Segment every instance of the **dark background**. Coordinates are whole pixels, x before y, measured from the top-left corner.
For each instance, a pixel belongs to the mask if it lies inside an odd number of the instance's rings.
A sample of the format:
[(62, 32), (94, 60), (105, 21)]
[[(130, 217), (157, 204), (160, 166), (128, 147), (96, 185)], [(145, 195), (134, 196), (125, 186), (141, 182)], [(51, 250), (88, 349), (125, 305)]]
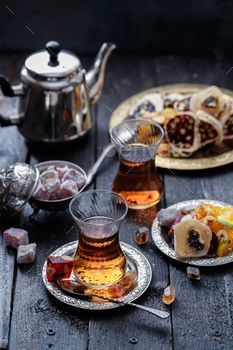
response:
[(65, 1), (45, 0), (34, 1), (16, 0), (5, 0), (0, 2), (0, 51), (30, 51), (43, 47), (46, 41), (53, 39), (59, 40), (63, 47), (81, 53), (89, 54), (96, 51), (103, 41), (112, 41), (118, 44), (118, 53), (140, 52), (165, 53), (211, 53), (227, 51), (233, 51), (233, 0), (152, 0), (136, 1), (124, 0), (120, 1), (106, 0), (69, 0)]

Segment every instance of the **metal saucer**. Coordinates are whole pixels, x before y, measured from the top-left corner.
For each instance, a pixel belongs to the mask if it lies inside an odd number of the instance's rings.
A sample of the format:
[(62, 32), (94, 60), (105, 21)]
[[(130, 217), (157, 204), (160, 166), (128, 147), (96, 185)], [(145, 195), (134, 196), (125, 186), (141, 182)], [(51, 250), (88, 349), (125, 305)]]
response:
[[(127, 260), (129, 260), (129, 268), (132, 268), (133, 264), (137, 273), (137, 282), (134, 287), (129, 293), (118, 299), (119, 301), (128, 302), (132, 302), (143, 294), (149, 286), (151, 281), (152, 275), (152, 270), (150, 264), (144, 255), (135, 248), (125, 243), (120, 242), (122, 249), (126, 256)], [(45, 286), (50, 293), (56, 298), (64, 303), (77, 308), (92, 310), (104, 310), (116, 308), (123, 306), (121, 305), (109, 302), (103, 302), (80, 299), (74, 296), (70, 296), (61, 289), (56, 282), (48, 282), (46, 275), (47, 262), (45, 262), (43, 267), (42, 274), (43, 281)], [(78, 241), (74, 241), (62, 246), (52, 253), (51, 255), (55, 256), (59, 256), (66, 255), (73, 257), (77, 247)]]
[[(227, 256), (221, 257), (206, 257), (191, 259), (183, 259), (177, 258), (175, 252), (174, 247), (169, 243), (171, 242), (166, 241), (166, 234), (159, 224), (157, 218), (153, 222), (151, 232), (152, 238), (157, 248), (163, 253), (170, 258), (179, 262), (190, 265), (202, 267), (210, 267), (228, 264), (233, 262), (233, 252)], [(215, 205), (224, 206), (231, 206), (228, 204), (220, 201), (214, 200), (200, 199), (192, 200), (180, 202), (170, 206), (169, 208), (173, 209), (184, 210), (192, 210), (197, 207), (201, 203), (207, 203)]]

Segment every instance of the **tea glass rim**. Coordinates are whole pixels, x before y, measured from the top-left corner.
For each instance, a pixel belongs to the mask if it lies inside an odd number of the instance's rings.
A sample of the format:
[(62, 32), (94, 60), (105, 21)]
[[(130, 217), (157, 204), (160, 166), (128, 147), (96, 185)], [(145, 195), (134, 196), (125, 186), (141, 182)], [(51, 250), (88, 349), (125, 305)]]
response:
[[(82, 223), (85, 223), (86, 225), (95, 226), (103, 226), (112, 225), (114, 221), (114, 223), (118, 223), (122, 221), (126, 216), (128, 212), (128, 204), (127, 202), (122, 196), (115, 192), (110, 190), (98, 189), (94, 189), (92, 190), (84, 191), (77, 194), (71, 201), (69, 205), (69, 211), (75, 221)], [(102, 223), (91, 223), (86, 221), (82, 219), (77, 218), (77, 217), (73, 212), (71, 207), (77, 198), (87, 194), (90, 193), (98, 193), (96, 192), (103, 193), (107, 193), (113, 195), (118, 198), (121, 199), (125, 206), (125, 208), (124, 212), (122, 216), (116, 219), (113, 219), (113, 222)]]
[[(111, 140), (114, 141), (112, 142), (119, 145), (122, 147), (132, 147), (132, 144), (127, 144), (127, 143), (123, 145), (117, 140), (116, 139), (113, 134), (114, 130), (118, 127), (129, 122), (134, 122), (134, 123), (142, 121), (142, 122), (146, 122), (149, 124), (155, 125), (159, 130), (160, 132), (160, 138), (155, 142), (149, 145), (148, 146), (148, 147), (152, 147), (158, 144), (160, 144), (163, 139), (165, 135), (164, 131), (160, 124), (152, 120), (148, 120), (147, 118), (130, 118), (122, 121), (111, 128), (109, 132)], [(146, 143), (142, 143), (140, 144), (144, 144)]]

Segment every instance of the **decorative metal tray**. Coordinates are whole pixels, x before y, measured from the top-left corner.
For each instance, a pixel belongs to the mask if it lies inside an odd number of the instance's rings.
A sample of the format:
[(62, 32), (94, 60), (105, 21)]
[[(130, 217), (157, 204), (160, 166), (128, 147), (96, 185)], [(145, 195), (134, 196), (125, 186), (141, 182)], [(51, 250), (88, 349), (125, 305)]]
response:
[[(166, 239), (166, 235), (165, 231), (159, 224), (157, 218), (153, 221), (151, 234), (153, 241), (159, 250), (170, 258), (171, 258), (179, 262), (184, 263), (190, 265), (198, 266), (207, 267), (222, 265), (228, 264), (233, 262), (233, 253), (223, 257), (217, 257), (209, 258), (207, 257), (191, 259), (183, 259), (177, 258), (174, 249), (170, 243)], [(182, 210), (191, 210), (195, 208), (202, 202), (209, 203), (215, 205), (225, 206), (229, 206), (229, 204), (220, 201), (201, 199), (196, 200), (192, 200), (180, 202), (173, 205), (168, 208)]]
[[(197, 151), (193, 156), (188, 158), (156, 157), (156, 164), (158, 167), (170, 169), (183, 170), (196, 170), (207, 169), (217, 167), (228, 164), (233, 162), (233, 149), (231, 149), (231, 146), (225, 145), (223, 147), (209, 146), (208, 151), (201, 150)], [(162, 93), (162, 94), (175, 92), (185, 94), (191, 94), (200, 90), (207, 87), (206, 85), (186, 84), (175, 84), (171, 85), (161, 86), (151, 89), (145, 90), (129, 98), (119, 105), (112, 115), (110, 120), (109, 129), (118, 124), (129, 116), (129, 113), (133, 106), (139, 102), (143, 96), (156, 92)], [(221, 88), (225, 98), (228, 99), (233, 97), (233, 91)]]
[[(150, 264), (143, 254), (133, 247), (125, 243), (121, 242), (121, 247), (127, 258), (131, 260), (132, 264), (134, 264), (137, 272), (137, 282), (134, 287), (129, 293), (118, 299), (120, 301), (128, 302), (132, 302), (143, 294), (146, 290), (150, 284), (152, 276), (152, 272)], [(48, 282), (46, 275), (46, 268), (47, 264), (46, 261), (43, 267), (42, 276), (44, 284), (48, 291), (56, 298), (64, 303), (77, 308), (92, 310), (103, 310), (115, 308), (120, 307), (121, 305), (114, 303), (109, 302), (93, 301), (82, 299), (74, 296), (70, 296), (61, 289), (56, 282)], [(55, 251), (50, 255), (58, 256), (67, 255), (73, 257), (78, 243), (78, 241), (75, 241), (62, 246)]]

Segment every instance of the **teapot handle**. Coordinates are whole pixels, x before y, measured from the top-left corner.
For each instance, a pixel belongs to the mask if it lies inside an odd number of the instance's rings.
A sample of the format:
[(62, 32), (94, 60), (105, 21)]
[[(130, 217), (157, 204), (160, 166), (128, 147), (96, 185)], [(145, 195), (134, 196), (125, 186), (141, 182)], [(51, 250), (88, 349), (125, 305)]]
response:
[(2, 75), (0, 73), (0, 84), (2, 91), (5, 96), (11, 97), (15, 96), (14, 90), (12, 89), (11, 85), (7, 79)]
[[(0, 74), (0, 86), (2, 90), (4, 96), (10, 97), (19, 96), (23, 93), (22, 92), (21, 85), (16, 86), (13, 88), (9, 82), (4, 76)], [(0, 125), (1, 127), (14, 125), (18, 125), (21, 123), (21, 119), (17, 116), (17, 117), (12, 118), (8, 116), (4, 116), (0, 114)]]

